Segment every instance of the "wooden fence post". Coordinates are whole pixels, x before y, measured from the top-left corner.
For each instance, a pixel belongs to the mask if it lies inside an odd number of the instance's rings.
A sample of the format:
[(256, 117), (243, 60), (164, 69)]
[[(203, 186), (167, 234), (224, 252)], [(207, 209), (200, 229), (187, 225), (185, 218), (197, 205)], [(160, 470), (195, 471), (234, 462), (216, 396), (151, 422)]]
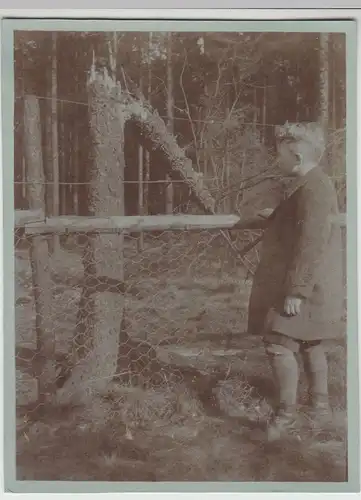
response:
[[(41, 371), (38, 378), (38, 399), (44, 403), (52, 403), (55, 393), (56, 368), (55, 363), (55, 334), (52, 329), (51, 318), (51, 283), (48, 242), (46, 236), (40, 235), (31, 237), (30, 256), (32, 269), (33, 287), (35, 300), (36, 316), (37, 353), (40, 359)], [(25, 152), (27, 167), (27, 194), (30, 210), (40, 210), (45, 214), (45, 178), (43, 164), (41, 136), (40, 109), (38, 100), (35, 96), (29, 95), (24, 98), (24, 130)]]

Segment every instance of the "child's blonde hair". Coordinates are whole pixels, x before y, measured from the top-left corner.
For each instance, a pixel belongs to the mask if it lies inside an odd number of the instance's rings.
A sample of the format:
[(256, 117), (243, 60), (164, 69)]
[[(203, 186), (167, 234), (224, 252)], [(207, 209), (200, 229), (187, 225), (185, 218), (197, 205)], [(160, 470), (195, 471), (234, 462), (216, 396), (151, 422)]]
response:
[(283, 125), (275, 126), (275, 134), (277, 141), (289, 140), (297, 145), (296, 149), (298, 153), (304, 161), (314, 161), (319, 162), (324, 154), (325, 150), (325, 139), (322, 126), (317, 122), (311, 122), (291, 123), (287, 122)]

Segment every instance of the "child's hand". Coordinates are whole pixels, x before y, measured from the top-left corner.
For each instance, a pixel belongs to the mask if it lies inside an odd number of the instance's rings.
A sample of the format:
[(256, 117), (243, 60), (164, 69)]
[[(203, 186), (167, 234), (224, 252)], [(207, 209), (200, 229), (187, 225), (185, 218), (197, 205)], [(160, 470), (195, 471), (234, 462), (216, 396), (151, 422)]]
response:
[(257, 214), (257, 215), (263, 218), (268, 219), (272, 214), (274, 210), (269, 208), (270, 209), (266, 209), (260, 210)]
[(284, 312), (289, 316), (295, 316), (299, 314), (300, 314), (302, 301), (300, 298), (296, 297), (289, 296), (285, 298), (284, 308)]

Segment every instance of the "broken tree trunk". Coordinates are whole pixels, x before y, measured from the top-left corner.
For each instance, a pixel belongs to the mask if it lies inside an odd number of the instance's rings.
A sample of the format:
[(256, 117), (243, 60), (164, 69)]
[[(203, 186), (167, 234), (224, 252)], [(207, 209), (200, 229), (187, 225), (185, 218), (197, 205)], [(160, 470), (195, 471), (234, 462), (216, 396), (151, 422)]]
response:
[[(37, 381), (38, 385), (38, 398), (40, 403), (46, 404), (54, 402), (56, 373), (55, 360), (55, 333), (51, 319), (51, 281), (49, 261), (49, 250), (47, 238), (42, 235), (31, 237), (30, 255), (36, 315), (36, 332), (37, 356), (41, 367)], [(34, 96), (29, 95), (24, 98), (24, 131), (25, 153), (27, 165), (27, 193), (30, 210), (35, 210), (45, 213), (45, 178), (43, 164), (41, 134), (40, 109), (38, 99)]]
[[(114, 287), (115, 281), (123, 284), (123, 234), (108, 234), (99, 234), (89, 237), (84, 257), (85, 282), (80, 303), (77, 334), (74, 347), (78, 350), (78, 359), (70, 377), (59, 393), (59, 397), (62, 402), (68, 402), (74, 399), (78, 402), (84, 403), (98, 394), (103, 394), (116, 372), (121, 323), (124, 310), (124, 295)], [(124, 167), (124, 112), (122, 106), (110, 98), (117, 90), (117, 84), (104, 68), (103, 73), (93, 67), (88, 80), (91, 133), (94, 146), (94, 163), (90, 174), (89, 207), (91, 214), (99, 216), (124, 215), (124, 187), (123, 183)], [(113, 286), (106, 286), (107, 281)]]
[(210, 192), (203, 182), (202, 176), (193, 169), (191, 160), (185, 154), (184, 150), (178, 145), (175, 137), (168, 129), (166, 124), (157, 111), (152, 108), (151, 105), (142, 98), (136, 99), (127, 92), (121, 93), (118, 85), (118, 90), (113, 93), (112, 98), (113, 104), (116, 103), (120, 104), (119, 108), (124, 114), (124, 118), (132, 120), (141, 127), (141, 133), (140, 140), (142, 144), (147, 150), (157, 150), (161, 152), (166, 160), (164, 163), (167, 167), (169, 175), (176, 180), (183, 180), (188, 186), (196, 201), (206, 214), (215, 214), (215, 201)]

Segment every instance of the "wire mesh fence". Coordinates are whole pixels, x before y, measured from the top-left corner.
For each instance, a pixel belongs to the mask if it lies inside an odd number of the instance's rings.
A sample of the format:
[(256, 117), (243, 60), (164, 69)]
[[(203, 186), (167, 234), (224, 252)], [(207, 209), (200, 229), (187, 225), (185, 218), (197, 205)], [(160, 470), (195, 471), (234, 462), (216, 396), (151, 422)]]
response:
[[(150, 385), (167, 381), (170, 373), (159, 373), (160, 365), (155, 362), (157, 355), (182, 359), (184, 355), (195, 367), (211, 371), (211, 367), (202, 367), (202, 359), (196, 356), (199, 339), (217, 336), (225, 340), (234, 333), (241, 333), (245, 328), (247, 298), (250, 282), (249, 277), (257, 262), (257, 249), (248, 257), (249, 271), (241, 265), (220, 231), (196, 231), (143, 233), (141, 248), (139, 244), (139, 235), (132, 234), (125, 236), (119, 247), (107, 247), (106, 258), (123, 268), (124, 282), (97, 274), (97, 266), (105, 254), (92, 252), (93, 268), (89, 270), (89, 246), (96, 235), (73, 234), (62, 236), (59, 250), (49, 255), (50, 293), (49, 330), (42, 334), (52, 338), (55, 344), (54, 361), (57, 377), (56, 387), (61, 387), (74, 368), (93, 348), (93, 335), (101, 336), (102, 323), (97, 323), (98, 332), (91, 328), (100, 301), (107, 302), (101, 312), (103, 322), (110, 315), (117, 315), (119, 330), (115, 334), (118, 347), (116, 375), (124, 380)], [(37, 400), (37, 378), (41, 375), (42, 357), (37, 351), (39, 333), (36, 328), (36, 310), (30, 250), (31, 238), (18, 231), (15, 240), (16, 312), (17, 373), (19, 404)], [(234, 248), (239, 248), (253, 237), (253, 231), (233, 237)], [(111, 310), (115, 303), (110, 300), (110, 295), (117, 297), (118, 311)]]

